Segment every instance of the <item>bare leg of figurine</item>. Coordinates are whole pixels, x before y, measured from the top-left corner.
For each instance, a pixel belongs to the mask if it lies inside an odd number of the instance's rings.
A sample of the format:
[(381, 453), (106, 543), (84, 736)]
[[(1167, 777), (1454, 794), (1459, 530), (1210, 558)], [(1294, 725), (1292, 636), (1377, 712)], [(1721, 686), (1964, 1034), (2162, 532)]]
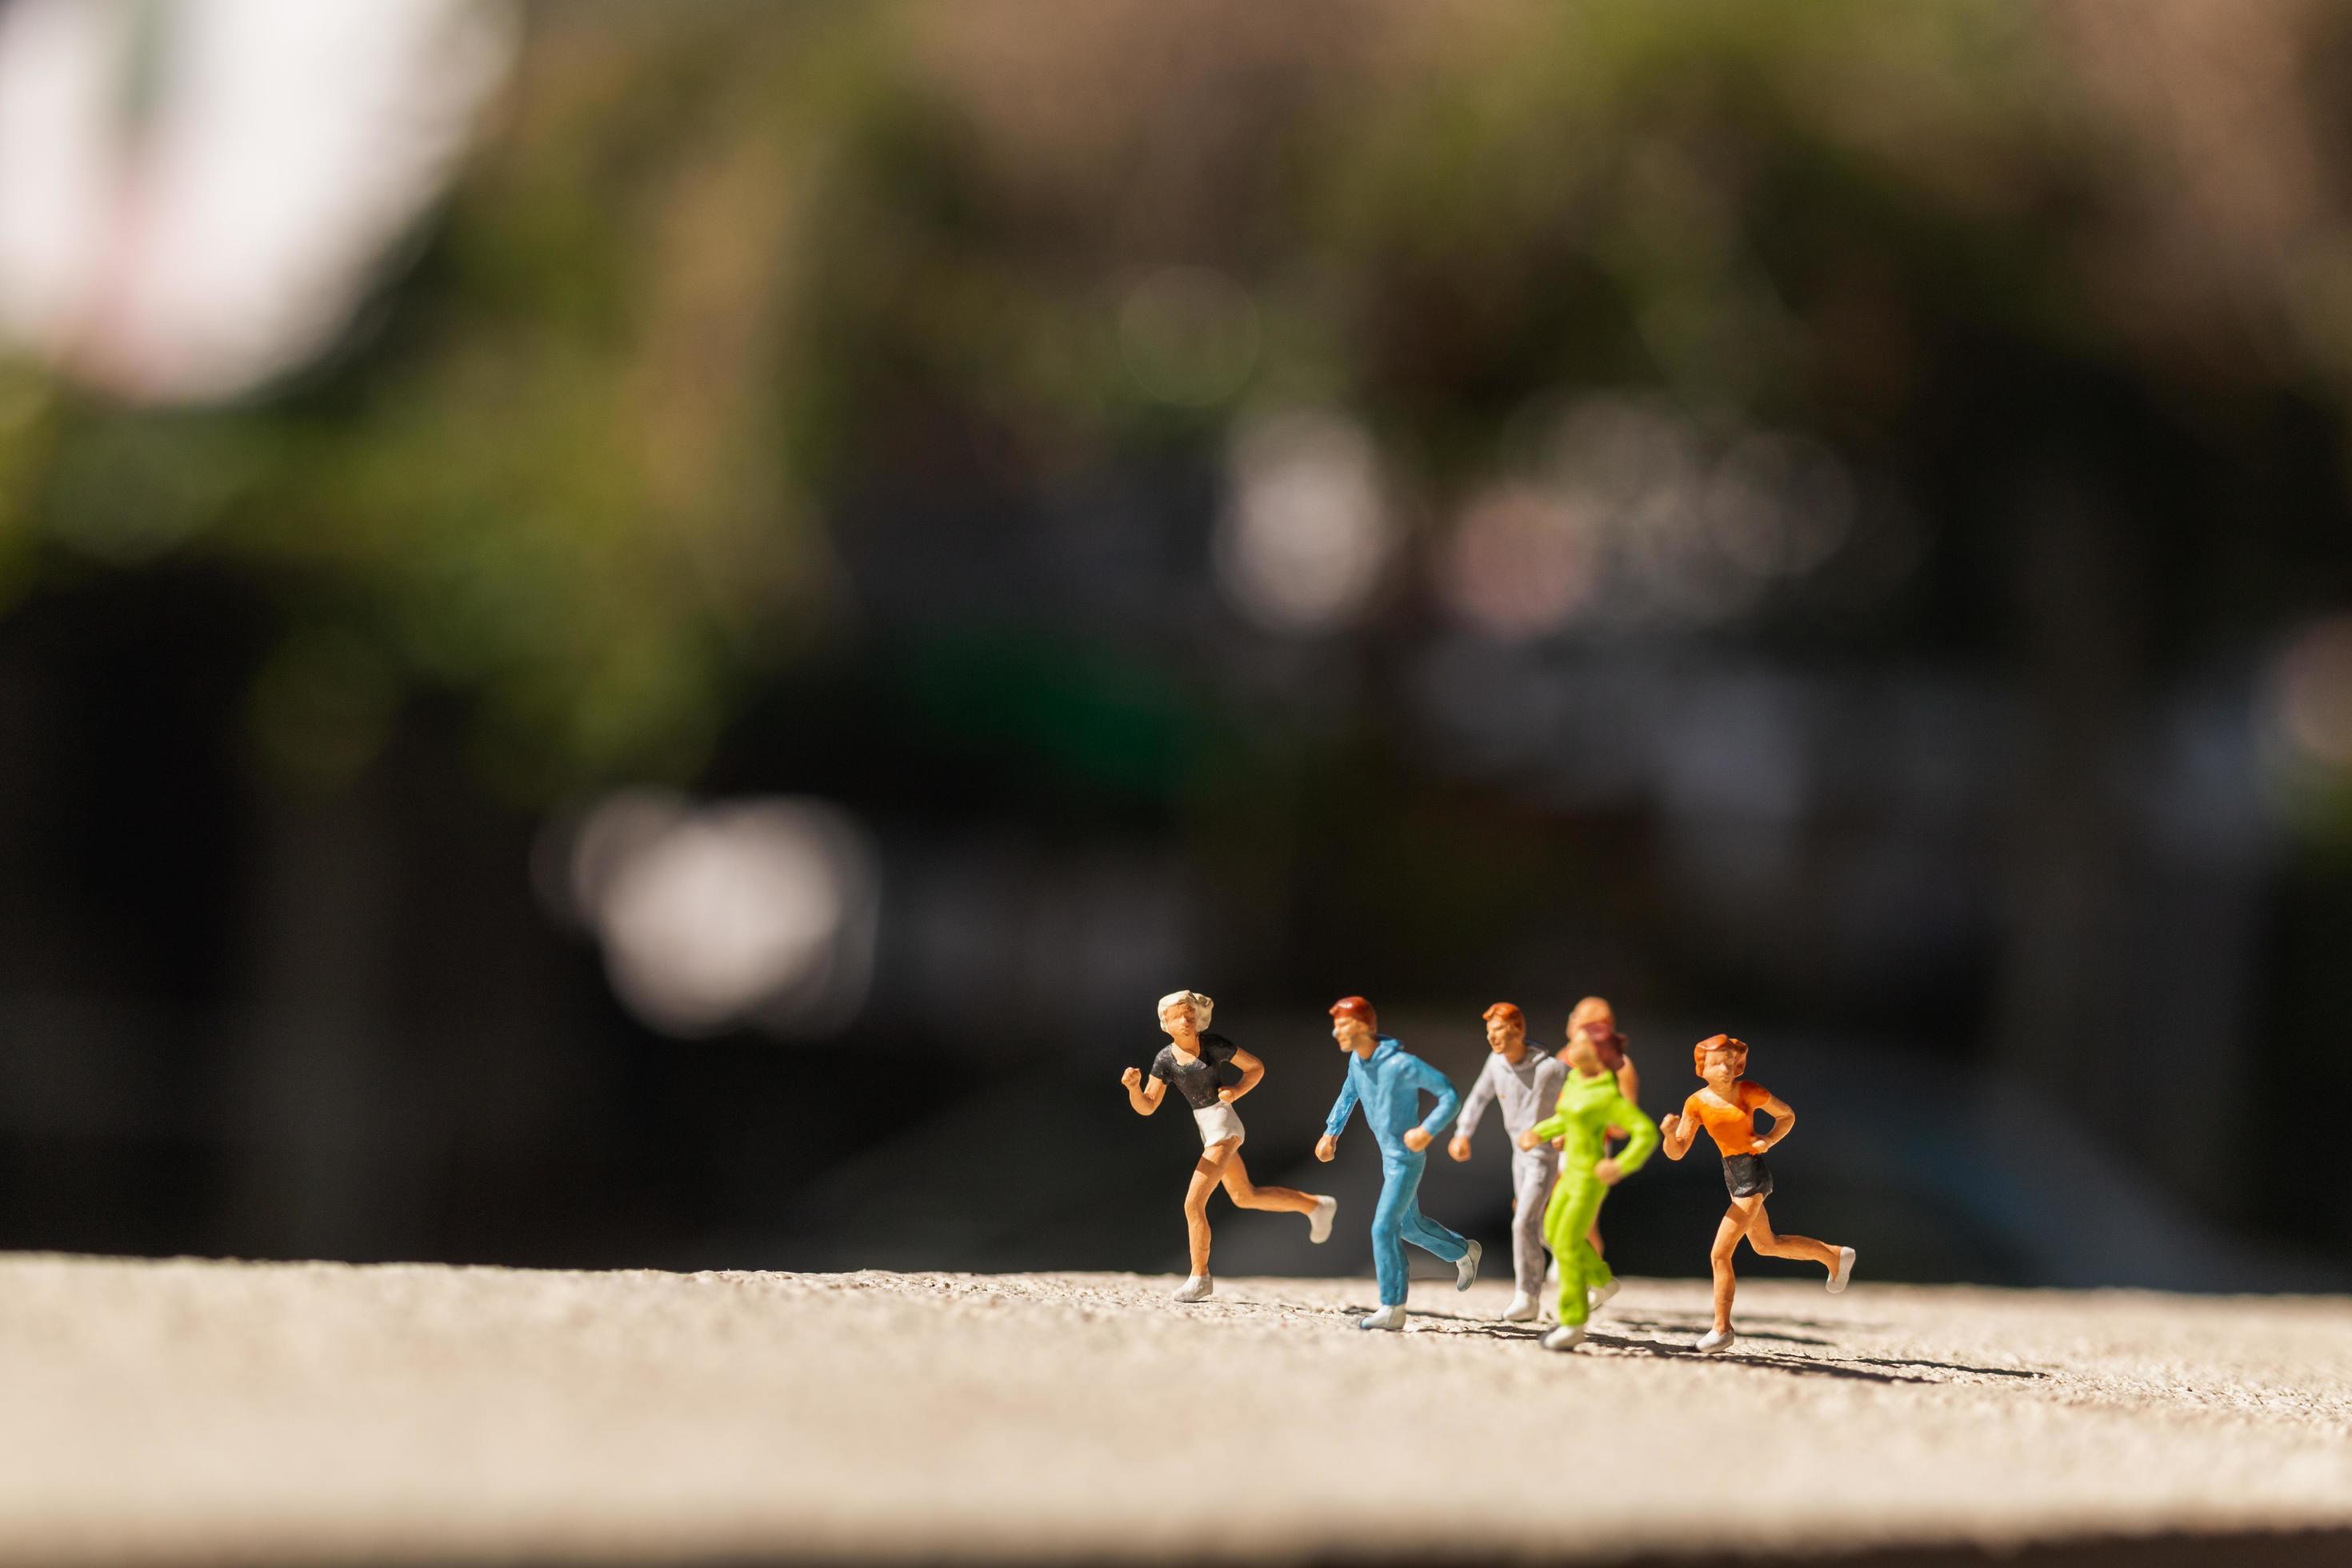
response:
[(1236, 1206), (1248, 1209), (1311, 1214), (1319, 1201), (1317, 1196), (1287, 1187), (1255, 1185), (1249, 1177), (1243, 1159), (1235, 1149), (1225, 1161), (1222, 1180), (1226, 1194)]
[(1838, 1269), (1841, 1248), (1811, 1238), (1777, 1234), (1771, 1226), (1763, 1204), (1759, 1201), (1748, 1224), (1746, 1237), (1752, 1248), (1760, 1255), (1813, 1261), (1822, 1264), (1834, 1276)]
[(1779, 1235), (1771, 1228), (1761, 1194), (1734, 1199), (1721, 1223), (1710, 1256), (1714, 1292), (1714, 1331), (1700, 1342), (1701, 1350), (1725, 1349), (1731, 1342), (1731, 1308), (1737, 1288), (1732, 1258), (1743, 1237), (1759, 1255), (1820, 1262), (1830, 1272), (1832, 1281), (1838, 1281), (1845, 1249), (1806, 1237)]
[(1238, 1140), (1225, 1140), (1204, 1150), (1193, 1172), (1183, 1205), (1190, 1249), (1190, 1276), (1178, 1300), (1199, 1300), (1209, 1294), (1209, 1262), (1211, 1247), (1211, 1231), (1206, 1215), (1207, 1200), (1225, 1179), (1225, 1167), (1238, 1147)]
[(1738, 1243), (1747, 1233), (1752, 1219), (1761, 1205), (1761, 1197), (1734, 1198), (1720, 1224), (1710, 1252), (1710, 1266), (1713, 1288), (1714, 1323), (1712, 1332), (1700, 1342), (1700, 1348), (1711, 1350), (1728, 1345), (1731, 1336), (1731, 1310), (1737, 1287), (1733, 1261)]

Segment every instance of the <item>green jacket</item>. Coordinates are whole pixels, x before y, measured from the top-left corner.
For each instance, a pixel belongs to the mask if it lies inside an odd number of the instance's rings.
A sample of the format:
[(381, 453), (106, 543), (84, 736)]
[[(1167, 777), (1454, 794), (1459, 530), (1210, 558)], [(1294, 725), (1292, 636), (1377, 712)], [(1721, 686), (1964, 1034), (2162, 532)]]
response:
[(1540, 1142), (1565, 1138), (1567, 1179), (1575, 1180), (1588, 1174), (1605, 1154), (1605, 1131), (1614, 1126), (1628, 1134), (1628, 1142), (1614, 1157), (1622, 1173), (1636, 1172), (1656, 1148), (1661, 1137), (1652, 1119), (1621, 1094), (1614, 1074), (1605, 1072), (1588, 1079), (1572, 1068), (1567, 1074), (1554, 1114), (1531, 1129)]

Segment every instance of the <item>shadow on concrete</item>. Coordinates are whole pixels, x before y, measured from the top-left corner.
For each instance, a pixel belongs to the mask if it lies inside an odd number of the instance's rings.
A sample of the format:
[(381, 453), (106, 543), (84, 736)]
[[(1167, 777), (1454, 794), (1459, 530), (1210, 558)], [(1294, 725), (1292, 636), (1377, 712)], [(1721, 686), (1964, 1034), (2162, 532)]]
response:
[[(2034, 1381), (2048, 1378), (2049, 1373), (2028, 1368), (1993, 1367), (1932, 1360), (1848, 1354), (1817, 1358), (1732, 1352), (1702, 1353), (1688, 1346), (1626, 1337), (1609, 1329), (1696, 1336), (1710, 1325), (1706, 1321), (1611, 1316), (1608, 1329), (1590, 1327), (1585, 1343), (1591, 1348), (1665, 1359), (1686, 1359), (1778, 1372), (1795, 1376), (1817, 1376), (1888, 1384), (1932, 1384), (1947, 1381), (1899, 1369), (1974, 1377)], [(1489, 1317), (1413, 1308), (1411, 1316), (1447, 1322), (1446, 1333), (1517, 1342), (1538, 1342), (1551, 1325), (1548, 1322), (1511, 1323)], [(1744, 1321), (1738, 1329), (1739, 1339), (1834, 1350), (1838, 1341), (1750, 1329)], [(1291, 1306), (1285, 1310), (1357, 1318), (1373, 1310), (1370, 1305), (1332, 1308)], [(1855, 1327), (1759, 1315), (1758, 1321), (1822, 1328)]]

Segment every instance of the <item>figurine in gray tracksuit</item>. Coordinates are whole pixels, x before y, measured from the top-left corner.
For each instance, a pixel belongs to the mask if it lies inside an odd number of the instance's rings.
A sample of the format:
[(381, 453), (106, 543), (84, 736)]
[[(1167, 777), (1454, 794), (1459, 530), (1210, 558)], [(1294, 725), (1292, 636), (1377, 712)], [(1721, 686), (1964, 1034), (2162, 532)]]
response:
[(1546, 1269), (1543, 1225), (1546, 1206), (1558, 1169), (1556, 1153), (1548, 1145), (1523, 1151), (1516, 1146), (1520, 1133), (1552, 1114), (1567, 1069), (1552, 1053), (1535, 1050), (1528, 1045), (1522, 1011), (1511, 1003), (1496, 1003), (1484, 1014), (1490, 1053), (1465, 1099), (1447, 1152), (1457, 1163), (1470, 1159), (1471, 1139), (1490, 1103), (1499, 1103), (1507, 1134), (1512, 1146), (1514, 1296), (1503, 1315), (1507, 1321), (1526, 1321), (1537, 1318)]

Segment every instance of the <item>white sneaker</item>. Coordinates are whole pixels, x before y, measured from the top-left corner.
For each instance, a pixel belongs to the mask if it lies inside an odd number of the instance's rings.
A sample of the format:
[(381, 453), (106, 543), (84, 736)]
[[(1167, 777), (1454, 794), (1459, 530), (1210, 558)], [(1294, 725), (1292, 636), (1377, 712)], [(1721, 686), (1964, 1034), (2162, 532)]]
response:
[(1402, 1303), (1391, 1305), (1383, 1305), (1372, 1313), (1360, 1320), (1359, 1328), (1365, 1330), (1400, 1331), (1406, 1321), (1406, 1307)]
[(1481, 1243), (1475, 1240), (1467, 1242), (1467, 1250), (1462, 1258), (1457, 1261), (1457, 1291), (1466, 1291), (1475, 1280), (1483, 1250)]
[(1588, 1298), (1590, 1310), (1596, 1312), (1612, 1299), (1620, 1290), (1620, 1281), (1612, 1277), (1608, 1283), (1589, 1292)]
[(1736, 1343), (1736, 1336), (1730, 1330), (1710, 1330), (1695, 1343), (1693, 1349), (1699, 1353), (1715, 1353), (1729, 1350)]
[(1516, 1292), (1501, 1315), (1502, 1321), (1519, 1322), (1533, 1321), (1538, 1314), (1538, 1304), (1533, 1297), (1524, 1292)]
[(1584, 1325), (1559, 1325), (1550, 1330), (1542, 1337), (1541, 1344), (1547, 1351), (1564, 1352), (1572, 1350), (1584, 1342), (1586, 1335)]
[(1213, 1292), (1213, 1287), (1212, 1277), (1206, 1274), (1192, 1275), (1171, 1294), (1173, 1300), (1180, 1302), (1192, 1302), (1205, 1299)]
[(1322, 1244), (1328, 1239), (1336, 1213), (1337, 1202), (1335, 1196), (1318, 1196), (1315, 1206), (1308, 1215), (1310, 1226), (1309, 1239), (1311, 1244)]
[(1841, 1293), (1846, 1289), (1856, 1258), (1855, 1249), (1850, 1247), (1842, 1247), (1839, 1250), (1839, 1258), (1837, 1265), (1825, 1287), (1830, 1294)]

